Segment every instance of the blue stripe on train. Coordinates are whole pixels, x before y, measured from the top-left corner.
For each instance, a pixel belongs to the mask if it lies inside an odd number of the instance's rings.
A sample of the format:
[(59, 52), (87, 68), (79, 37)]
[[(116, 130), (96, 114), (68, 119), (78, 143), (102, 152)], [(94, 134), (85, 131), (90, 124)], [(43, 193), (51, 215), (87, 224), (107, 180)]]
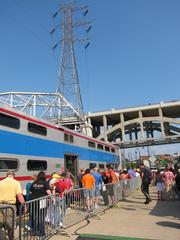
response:
[(39, 138), (15, 133), (2, 130), (0, 130), (0, 153), (14, 154), (35, 156), (55, 158), (63, 158), (65, 153), (66, 154), (75, 154), (79, 155), (79, 158), (84, 160), (97, 161), (104, 162), (102, 161), (111, 162), (115, 162), (119, 161), (117, 156), (110, 153), (100, 152), (95, 150), (91, 150), (67, 144), (57, 142), (49, 140)]

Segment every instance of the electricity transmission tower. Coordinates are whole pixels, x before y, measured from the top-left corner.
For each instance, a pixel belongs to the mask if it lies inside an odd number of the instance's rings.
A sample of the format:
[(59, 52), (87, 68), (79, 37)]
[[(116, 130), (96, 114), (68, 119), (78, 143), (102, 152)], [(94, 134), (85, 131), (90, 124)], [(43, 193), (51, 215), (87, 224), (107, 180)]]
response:
[[(58, 11), (53, 14), (53, 19), (59, 19), (59, 24), (52, 29), (51, 34), (55, 34), (59, 29), (62, 35), (62, 37), (58, 41), (53, 47), (55, 50), (60, 44), (61, 48), (61, 60), (59, 68), (57, 92), (61, 94), (70, 104), (71, 108), (61, 100), (60, 105), (60, 116), (59, 122), (63, 125), (67, 125), (72, 128), (74, 125), (79, 126), (85, 122), (84, 117), (83, 107), (81, 94), (80, 89), (80, 85), (75, 57), (74, 42), (84, 42), (86, 49), (89, 45), (89, 39), (87, 35), (91, 28), (90, 22), (83, 20), (75, 20), (75, 16), (77, 19), (77, 15), (82, 17), (82, 18), (86, 16), (88, 12), (88, 6), (78, 6), (75, 1), (70, 1), (62, 3)], [(79, 38), (75, 37), (76, 29), (81, 28), (79, 27), (84, 27), (86, 32), (86, 37)]]

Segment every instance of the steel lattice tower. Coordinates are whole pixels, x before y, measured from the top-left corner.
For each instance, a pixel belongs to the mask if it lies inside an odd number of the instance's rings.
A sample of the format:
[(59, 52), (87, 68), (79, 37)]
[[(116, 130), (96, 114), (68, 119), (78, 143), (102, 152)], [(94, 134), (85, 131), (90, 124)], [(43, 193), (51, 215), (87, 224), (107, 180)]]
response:
[(88, 12), (87, 6), (80, 7), (76, 5), (76, 1), (69, 2), (62, 4), (60, 8), (53, 16), (55, 18), (59, 14), (61, 17), (60, 24), (51, 31), (52, 35), (57, 29), (61, 30), (63, 36), (58, 43), (54, 45), (53, 50), (60, 44), (62, 46), (61, 61), (59, 69), (58, 78), (58, 82), (57, 91), (71, 104), (72, 108), (70, 108), (62, 101), (60, 104), (60, 112), (61, 110), (60, 117), (61, 115), (60, 122), (61, 124), (68, 125), (74, 124), (79, 125), (84, 122), (84, 116), (82, 100), (80, 89), (80, 85), (75, 57), (74, 42), (79, 41), (85, 41), (85, 49), (89, 45), (88, 38), (80, 39), (74, 38), (74, 30), (75, 28), (87, 25), (86, 33), (91, 29), (90, 22), (81, 21), (75, 22), (74, 17), (77, 12), (81, 12), (84, 17)]

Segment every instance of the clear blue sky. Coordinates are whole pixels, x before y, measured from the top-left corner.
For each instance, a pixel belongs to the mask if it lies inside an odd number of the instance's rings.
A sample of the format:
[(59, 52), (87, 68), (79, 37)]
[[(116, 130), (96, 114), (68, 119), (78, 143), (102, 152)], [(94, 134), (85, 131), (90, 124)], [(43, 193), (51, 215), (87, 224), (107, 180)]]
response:
[[(77, 61), (79, 76), (81, 84), (81, 89), (85, 111), (95, 111), (113, 108), (118, 108), (179, 99), (180, 77), (180, 0), (109, 0), (90, 0), (83, 2), (88, 2), (89, 8), (88, 19), (92, 20), (91, 45), (85, 52), (83, 45), (78, 53)], [(11, 91), (55, 91), (57, 84), (57, 77), (60, 48), (53, 52), (51, 48), (55, 42), (51, 37), (49, 33), (53, 25), (52, 15), (57, 9), (61, 0), (0, 0), (0, 27), (1, 31), (0, 58), (0, 81), (1, 83), (0, 92)]]
[[(175, 100), (179, 99), (180, 79), (180, 0), (93, 0), (85, 1), (79, 0), (80, 3), (88, 1), (89, 9), (88, 19), (92, 21), (91, 44), (89, 48), (85, 51), (83, 46), (77, 49), (78, 54), (77, 63), (85, 112), (101, 111), (106, 109), (127, 107), (152, 103)], [(61, 0), (0, 0), (0, 7), (0, 92), (13, 91), (29, 91), (52, 92), (56, 91), (60, 49), (53, 52), (51, 48), (57, 40), (51, 38), (49, 33), (53, 26), (52, 14), (57, 10)]]

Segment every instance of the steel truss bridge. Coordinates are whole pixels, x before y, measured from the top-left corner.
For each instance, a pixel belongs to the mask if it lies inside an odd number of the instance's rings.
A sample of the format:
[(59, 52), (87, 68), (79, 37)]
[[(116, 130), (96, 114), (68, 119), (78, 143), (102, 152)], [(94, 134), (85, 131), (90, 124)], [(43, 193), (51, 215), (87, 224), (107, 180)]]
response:
[[(4, 93), (0, 93), (0, 103), (2, 103), (6, 105), (19, 111), (25, 112), (28, 116), (36, 117), (50, 121), (56, 124), (65, 125), (69, 127), (74, 129), (74, 126), (78, 126), (83, 123), (84, 123), (84, 116), (81, 115), (72, 104), (59, 93), (50, 93), (30, 92), (8, 92)], [(63, 109), (63, 113), (62, 115), (61, 109), (62, 105), (64, 107)]]
[[(175, 143), (180, 143), (180, 101), (162, 102), (155, 104), (150, 104), (143, 106), (139, 106), (121, 109), (112, 109), (107, 111), (91, 113), (87, 113), (84, 120), (84, 116), (80, 115), (70, 102), (69, 102), (59, 93), (48, 93), (26, 92), (7, 92), (5, 93), (0, 93), (0, 103), (2, 103), (17, 110), (24, 112), (30, 116), (47, 120), (56, 124), (63, 125), (76, 130), (81, 130), (88, 135), (96, 138), (100, 140), (108, 141), (118, 146), (122, 149), (127, 148), (139, 147)], [(62, 103), (66, 109), (66, 116), (62, 115), (61, 110)], [(72, 115), (67, 115), (69, 111)], [(81, 123), (83, 127), (80, 127)]]
[(123, 109), (114, 109), (107, 111), (91, 113), (88, 113), (86, 117), (88, 123), (92, 128), (92, 136), (93, 136), (100, 140), (104, 140), (113, 143), (123, 149), (126, 148), (141, 147), (146, 146), (167, 144), (180, 142), (180, 101), (173, 101), (169, 102), (161, 102), (157, 104), (148, 104), (148, 105), (129, 108)]

